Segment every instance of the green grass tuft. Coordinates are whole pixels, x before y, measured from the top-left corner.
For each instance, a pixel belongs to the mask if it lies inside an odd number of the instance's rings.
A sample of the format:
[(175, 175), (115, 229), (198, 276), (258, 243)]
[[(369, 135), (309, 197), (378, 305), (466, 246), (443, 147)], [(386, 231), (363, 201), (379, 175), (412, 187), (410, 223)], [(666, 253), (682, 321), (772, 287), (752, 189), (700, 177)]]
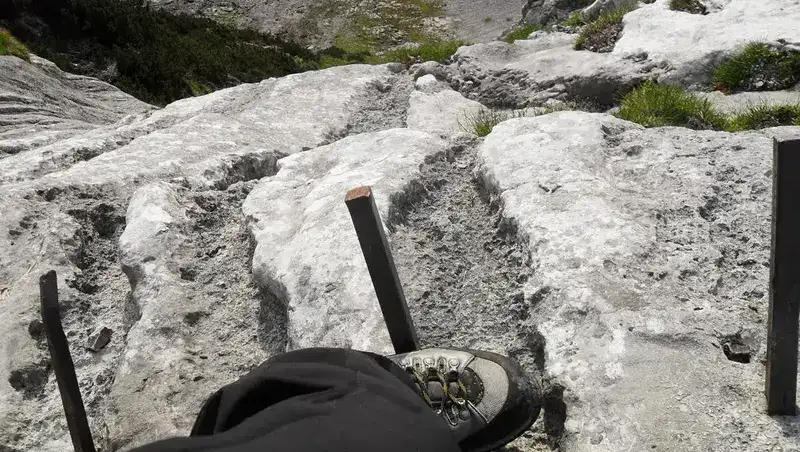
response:
[(470, 133), (482, 137), (489, 135), (495, 126), (504, 121), (515, 118), (534, 116), (533, 112), (529, 110), (497, 111), (486, 108), (482, 108), (474, 112), (466, 113), (458, 121), (460, 128), (466, 133)]
[(627, 7), (603, 14), (583, 28), (576, 41), (574, 46), (575, 50), (581, 50), (585, 49), (597, 52), (610, 52), (618, 39), (623, 27), (622, 22), (624, 15), (636, 8), (634, 7)]
[(750, 106), (740, 114), (726, 115), (718, 111), (710, 101), (675, 86), (662, 85), (649, 81), (624, 97), (616, 116), (648, 127), (675, 126), (701, 130), (721, 130), (734, 132), (780, 126), (800, 125), (800, 103), (787, 105), (771, 105), (767, 104)]
[(771, 90), (777, 90), (790, 88), (800, 81), (800, 53), (792, 52), (780, 52), (772, 49), (764, 43), (754, 42), (747, 45), (742, 52), (718, 67), (713, 77), (715, 88), (724, 92)]
[(758, 129), (781, 126), (800, 126), (800, 104), (795, 104), (791, 105), (759, 105), (750, 107), (743, 113), (733, 116), (729, 121), (727, 130), (732, 132)]
[(530, 25), (524, 26), (522, 25), (518, 27), (505, 37), (505, 41), (509, 43), (513, 43), (519, 39), (525, 39), (529, 37), (529, 35), (540, 29), (537, 25)]
[(5, 29), (0, 29), (0, 55), (8, 55), (15, 56), (26, 61), (30, 61), (30, 55), (27, 47), (15, 38)]
[(646, 127), (679, 126), (694, 129), (703, 129), (722, 130), (727, 126), (727, 120), (725, 116), (717, 111), (709, 101), (693, 94), (689, 93), (678, 87), (658, 84), (649, 80), (643, 85), (626, 95), (622, 100), (620, 108), (616, 115), (623, 119), (638, 123)]
[(330, 55), (322, 55), (319, 62), (320, 68), (323, 69), (351, 64), (357, 63), (356, 61), (350, 60), (346, 58), (332, 56)]
[(489, 23), (493, 21), (494, 20), (490, 17), (487, 17), (483, 19), (484, 23)]
[(564, 19), (563, 25), (573, 27), (580, 27), (586, 24), (582, 20), (579, 10), (571, 14), (565, 21)]

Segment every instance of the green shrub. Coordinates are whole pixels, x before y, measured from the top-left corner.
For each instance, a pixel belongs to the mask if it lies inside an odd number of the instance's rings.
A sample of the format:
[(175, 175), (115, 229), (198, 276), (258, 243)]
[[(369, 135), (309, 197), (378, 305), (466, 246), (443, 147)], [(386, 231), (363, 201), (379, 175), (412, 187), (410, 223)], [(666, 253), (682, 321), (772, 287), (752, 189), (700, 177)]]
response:
[(213, 92), (212, 88), (202, 83), (195, 80), (189, 80), (189, 86), (191, 90), (193, 96), (201, 96)]
[(694, 14), (706, 14), (707, 10), (705, 6), (698, 0), (670, 0), (669, 7), (671, 10), (682, 11), (688, 12)]
[(26, 61), (30, 61), (30, 56), (27, 47), (15, 38), (5, 29), (0, 29), (0, 56), (5, 55), (13, 55)]
[(79, 67), (88, 67), (83, 73), (98, 72), (114, 62), (118, 74), (108, 81), (125, 91), (145, 101), (161, 105), (188, 96), (245, 82), (256, 82), (269, 77), (280, 76), (312, 68), (319, 57), (297, 45), (257, 31), (235, 28), (203, 18), (169, 14), (162, 10), (149, 7), (139, 0), (28, 0), (20, 3), (21, 12), (38, 17), (47, 25), (48, 34), (32, 34), (21, 20), (10, 20), (12, 31), (36, 53), (53, 61), (64, 69), (73, 72)]
[(622, 100), (620, 108), (616, 116), (648, 127), (671, 126), (678, 126), (696, 129), (707, 129), (722, 130), (727, 126), (727, 118), (717, 111), (709, 101), (693, 94), (689, 93), (678, 87), (658, 84), (650, 80), (640, 87), (627, 94)]
[(730, 119), (727, 130), (734, 132), (737, 131), (759, 129), (780, 126), (788, 126), (795, 125), (800, 126), (800, 104), (794, 104), (792, 105), (759, 105), (750, 107), (742, 114), (735, 115)]
[(479, 137), (485, 137), (490, 133), (496, 125), (509, 119), (516, 118), (525, 117), (534, 115), (532, 111), (526, 110), (503, 111), (491, 110), (487, 108), (482, 108), (476, 111), (464, 114), (458, 121), (460, 127), (464, 132), (473, 134)]
[(625, 14), (636, 8), (633, 7), (628, 7), (613, 11), (603, 14), (583, 28), (576, 41), (574, 46), (575, 50), (588, 50), (596, 52), (611, 52), (623, 29), (622, 21)]
[(528, 38), (530, 34), (538, 30), (540, 28), (536, 25), (526, 25), (528, 26), (521, 25), (511, 32), (504, 38), (506, 42), (510, 43), (514, 43), (517, 39), (524, 39)]
[(388, 51), (382, 55), (374, 56), (367, 56), (364, 62), (378, 64), (393, 62), (397, 62), (406, 63), (413, 59), (419, 58), (421, 62), (430, 61), (443, 62), (453, 55), (462, 45), (468, 45), (466, 42), (458, 40), (451, 41), (441, 40), (428, 40), (414, 47), (404, 47)]
[(715, 88), (724, 92), (768, 90), (777, 90), (790, 88), (800, 81), (800, 53), (792, 52), (781, 52), (772, 49), (764, 43), (754, 42), (747, 45), (742, 52), (718, 67), (713, 77)]

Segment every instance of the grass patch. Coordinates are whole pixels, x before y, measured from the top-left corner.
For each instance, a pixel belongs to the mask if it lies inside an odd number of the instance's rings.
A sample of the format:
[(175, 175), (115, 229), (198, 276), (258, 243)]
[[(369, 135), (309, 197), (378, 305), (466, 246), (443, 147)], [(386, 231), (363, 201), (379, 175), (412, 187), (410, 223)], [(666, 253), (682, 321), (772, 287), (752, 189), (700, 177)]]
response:
[(677, 126), (703, 130), (703, 129), (722, 130), (727, 126), (727, 118), (717, 111), (709, 101), (698, 96), (686, 92), (678, 87), (658, 84), (649, 80), (640, 87), (626, 95), (622, 100), (620, 108), (616, 115), (620, 118), (640, 124), (646, 127)]
[(565, 20), (561, 23), (566, 26), (573, 27), (580, 27), (585, 25), (579, 11), (577, 11), (572, 14)]
[(493, 19), (491, 17), (487, 17), (483, 19), (484, 23), (488, 23), (492, 22)]
[(479, 137), (485, 137), (490, 133), (496, 125), (504, 121), (515, 118), (526, 117), (535, 115), (532, 111), (528, 110), (499, 111), (486, 108), (480, 108), (482, 109), (464, 114), (458, 121), (459, 126), (463, 132), (476, 135)]
[(649, 81), (624, 97), (616, 116), (629, 121), (635, 122), (646, 127), (677, 126), (700, 130), (720, 130), (734, 132), (780, 126), (800, 125), (800, 104), (780, 105), (754, 105), (749, 107), (742, 113), (731, 115), (723, 114), (716, 109), (711, 102), (696, 95), (685, 91), (679, 87), (662, 85)]
[(467, 45), (466, 42), (458, 40), (453, 41), (443, 40), (434, 40), (424, 42), (414, 47), (403, 47), (385, 52), (381, 55), (367, 57), (364, 62), (378, 64), (393, 62), (407, 63), (412, 60), (416, 61), (417, 57), (422, 62), (429, 61), (444, 62), (456, 52), (460, 46)]
[(705, 6), (698, 0), (670, 0), (669, 7), (671, 10), (688, 12), (694, 14), (707, 14), (707, 10)]
[(713, 77), (715, 88), (726, 93), (740, 91), (779, 90), (787, 89), (800, 82), (800, 53), (792, 52), (781, 52), (773, 49), (763, 43), (754, 42), (747, 45), (742, 52), (718, 67)]
[(319, 64), (321, 69), (346, 65), (355, 63), (355, 61), (346, 58), (336, 57), (329, 55), (323, 55), (320, 59)]
[(208, 94), (214, 90), (209, 86), (195, 80), (189, 80), (189, 86), (191, 90), (193, 96), (200, 96)]
[(792, 105), (763, 105), (751, 106), (743, 113), (734, 116), (730, 119), (726, 130), (733, 132), (737, 131), (750, 130), (781, 126), (800, 126), (800, 104), (794, 104)]
[(30, 55), (27, 47), (12, 36), (10, 32), (4, 29), (0, 29), (0, 55), (8, 55), (15, 56), (26, 61), (30, 61)]
[(540, 29), (536, 24), (532, 25), (521, 25), (511, 32), (504, 38), (506, 42), (510, 43), (514, 43), (517, 39), (524, 39), (528, 38), (530, 34)]
[(603, 14), (583, 28), (576, 41), (574, 46), (575, 50), (588, 50), (601, 53), (606, 52), (611, 52), (623, 29), (622, 21), (625, 14), (635, 9), (635, 7), (628, 7)]

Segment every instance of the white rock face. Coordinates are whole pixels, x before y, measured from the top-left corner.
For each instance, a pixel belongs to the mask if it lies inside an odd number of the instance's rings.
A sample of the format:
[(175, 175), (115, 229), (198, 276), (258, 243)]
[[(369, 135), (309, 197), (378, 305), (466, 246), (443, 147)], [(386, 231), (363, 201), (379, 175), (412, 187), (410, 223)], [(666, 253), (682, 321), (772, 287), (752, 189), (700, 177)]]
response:
[[(63, 451), (69, 443), (61, 407), (37, 318), (38, 276), (51, 269), (58, 271), (65, 327), (72, 340), (74, 358), (94, 432), (112, 450), (187, 431), (203, 398), (286, 346), (286, 314), (271, 294), (265, 294), (250, 278), (248, 233), (239, 207), (256, 179), (275, 174), (277, 158), (319, 146), (350, 134), (405, 125), (411, 79), (385, 66), (341, 67), (239, 86), (201, 97), (182, 100), (160, 110), (139, 112), (109, 125), (103, 125), (0, 159), (0, 250), (0, 334), (3, 338), (0, 356), (0, 443), (24, 450)], [(84, 349), (88, 335), (102, 328), (113, 330), (111, 342), (98, 353)], [(40, 435), (21, 434), (31, 425), (41, 425)], [(97, 111), (115, 103), (97, 100)], [(220, 276), (219, 269), (243, 266)], [(215, 365), (200, 365), (213, 357)], [(395, 168), (394, 177), (406, 177)]]
[(31, 55), (31, 63), (12, 56), (0, 56), (0, 100), (2, 104), (0, 128), (0, 158), (38, 147), (59, 139), (63, 139), (100, 125), (113, 123), (127, 115), (152, 110), (154, 107), (139, 101), (113, 86), (93, 78), (66, 73), (47, 60)]
[(434, 76), (429, 74), (419, 78), (416, 84), (418, 89), (411, 94), (407, 122), (407, 128), (415, 130), (419, 130), (438, 135), (454, 135), (467, 133), (469, 126), (469, 118), (474, 117), (483, 107), (480, 103), (465, 98), (459, 93), (437, 81)]
[[(487, 183), (500, 194), (504, 216), (513, 220), (530, 245), (536, 269), (526, 291), (541, 298), (534, 311), (546, 340), (547, 370), (566, 387), (567, 415), (564, 449), (581, 451), (664, 450), (766, 450), (775, 445), (787, 451), (798, 447), (798, 422), (777, 420), (764, 415), (763, 387), (769, 253), (772, 143), (769, 134), (693, 132), (677, 128), (646, 129), (602, 114), (563, 112), (539, 117), (510, 120), (498, 125), (479, 148), (480, 171)], [(744, 343), (751, 355), (748, 364), (727, 360), (723, 348), (732, 341)], [(800, 137), (800, 128), (792, 128), (795, 137)]]
[(622, 36), (616, 45), (613, 53), (619, 55), (634, 55), (646, 52), (650, 61), (667, 62), (672, 69), (664, 77), (665, 81), (687, 86), (708, 81), (711, 74), (718, 63), (743, 48), (746, 43), (753, 41), (776, 43), (780, 40), (791, 42), (800, 42), (800, 33), (796, 25), (800, 19), (800, 3), (793, 1), (766, 1), (754, 3), (746, 0), (731, 0), (723, 9), (707, 15), (699, 15), (669, 10), (667, 1), (646, 5), (626, 15), (624, 19), (625, 28)]
[(390, 201), (414, 190), (413, 182), (422, 164), (429, 158), (447, 151), (447, 142), (424, 132), (396, 129), (377, 133), (357, 135), (317, 149), (282, 159), (279, 173), (255, 187), (242, 206), (256, 244), (253, 260), (253, 273), (259, 284), (284, 298), (289, 310), (288, 327), (289, 347), (293, 349), (318, 346), (346, 347), (379, 352), (391, 352), (391, 346), (358, 241), (344, 199), (347, 190), (363, 185), (372, 186), (382, 219), (389, 216)]
[[(124, 164), (127, 169), (125, 176), (132, 179), (177, 176), (191, 177), (198, 184), (218, 183), (221, 171), (212, 169), (229, 166), (228, 160), (245, 155), (272, 152), (289, 154), (313, 147), (354, 131), (377, 129), (402, 124), (394, 118), (392, 108), (402, 111), (408, 103), (403, 82), (385, 66), (358, 65), (300, 74), (221, 90), (206, 96), (178, 101), (136, 122), (118, 125), (112, 130), (92, 133), (4, 159), (2, 163), (3, 175), (0, 180), (12, 181), (23, 180), (59, 168), (51, 163), (55, 158), (66, 164), (79, 162), (67, 170), (43, 179), (47, 181), (80, 179), (98, 184), (114, 181), (120, 177), (117, 168)], [(102, 153), (87, 164), (73, 155), (82, 152), (93, 156)], [(373, 95), (394, 106), (386, 109)], [(370, 107), (380, 109), (372, 114)]]

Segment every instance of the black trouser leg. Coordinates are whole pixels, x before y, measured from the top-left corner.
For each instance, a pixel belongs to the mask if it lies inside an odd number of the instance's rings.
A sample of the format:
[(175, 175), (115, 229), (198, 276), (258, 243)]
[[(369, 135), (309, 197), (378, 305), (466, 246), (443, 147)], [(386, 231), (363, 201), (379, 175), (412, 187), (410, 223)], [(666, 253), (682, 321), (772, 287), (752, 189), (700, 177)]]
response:
[(290, 452), (345, 451), (362, 452), (374, 451), (391, 452), (456, 452), (460, 450), (444, 420), (435, 414), (415, 391), (409, 375), (383, 356), (345, 349), (315, 348), (286, 353), (272, 358), (234, 383), (224, 387), (211, 396), (204, 405), (188, 438), (173, 438), (138, 448), (131, 452), (220, 451), (252, 452), (283, 451)]

